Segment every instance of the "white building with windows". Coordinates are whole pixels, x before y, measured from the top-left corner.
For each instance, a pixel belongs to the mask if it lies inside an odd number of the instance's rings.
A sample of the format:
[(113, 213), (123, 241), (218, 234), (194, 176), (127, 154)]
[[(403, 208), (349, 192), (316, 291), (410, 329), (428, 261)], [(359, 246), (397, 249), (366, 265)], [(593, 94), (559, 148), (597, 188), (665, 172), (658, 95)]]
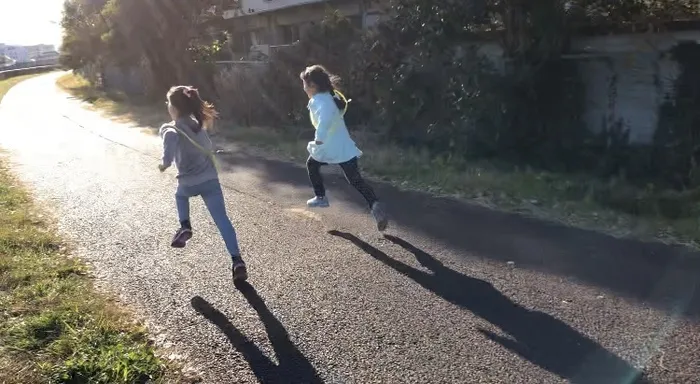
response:
[(14, 60), (18, 63), (22, 63), (40, 59), (54, 53), (58, 55), (54, 46), (45, 44), (28, 46), (14, 45), (6, 45), (0, 43), (0, 56), (7, 56)]
[(367, 28), (377, 23), (382, 12), (383, 7), (388, 1), (373, 2), (371, 7), (366, 0), (240, 0), (236, 9), (223, 9), (223, 18), (230, 21), (231, 28), (241, 41), (236, 44), (240, 46), (249, 47), (251, 51), (258, 51), (269, 55), (269, 47), (291, 44), (298, 40), (304, 29), (316, 22), (320, 22), (328, 10), (334, 10), (346, 17), (358, 27)]
[(25, 62), (29, 61), (29, 57), (28, 52), (26, 48), (22, 46), (15, 46), (0, 44), (0, 54), (8, 57), (17, 62)]

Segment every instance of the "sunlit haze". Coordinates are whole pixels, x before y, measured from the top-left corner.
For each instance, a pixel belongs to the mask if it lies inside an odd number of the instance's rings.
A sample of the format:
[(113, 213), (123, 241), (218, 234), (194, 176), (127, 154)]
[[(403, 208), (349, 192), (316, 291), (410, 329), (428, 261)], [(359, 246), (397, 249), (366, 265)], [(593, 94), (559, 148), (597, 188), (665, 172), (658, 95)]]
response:
[(60, 22), (63, 4), (63, 0), (0, 0), (0, 43), (15, 45), (53, 44), (58, 48), (61, 41), (61, 31)]

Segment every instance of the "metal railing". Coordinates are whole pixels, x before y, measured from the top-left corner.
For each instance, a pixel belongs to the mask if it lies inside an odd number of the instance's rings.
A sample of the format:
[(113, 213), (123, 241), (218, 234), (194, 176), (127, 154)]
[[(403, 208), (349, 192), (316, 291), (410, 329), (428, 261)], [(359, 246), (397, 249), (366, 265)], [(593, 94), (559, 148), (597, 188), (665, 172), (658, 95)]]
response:
[(51, 58), (49, 59), (42, 59), (29, 62), (16, 62), (12, 65), (1, 67), (0, 70), (4, 71), (20, 69), (39, 67), (50, 66), (59, 64), (57, 58)]
[(17, 69), (8, 70), (4, 70), (0, 71), (0, 80), (12, 77), (24, 75), (37, 73), (46, 72), (60, 68), (58, 64), (52, 65), (36, 66)]

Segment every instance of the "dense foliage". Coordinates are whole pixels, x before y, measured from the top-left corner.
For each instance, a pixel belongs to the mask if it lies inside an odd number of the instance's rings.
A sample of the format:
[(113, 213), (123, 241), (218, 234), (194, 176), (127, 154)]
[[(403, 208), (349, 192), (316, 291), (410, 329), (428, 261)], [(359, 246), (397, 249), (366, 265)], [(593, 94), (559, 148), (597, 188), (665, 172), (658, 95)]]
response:
[[(216, 72), (211, 64), (231, 40), (230, 34), (221, 33), (220, 10), (235, 7), (235, 0), (67, 0), (63, 22), (65, 32), (62, 63), (76, 69), (91, 62), (127, 66), (147, 62), (157, 96), (169, 85), (181, 82), (193, 83), (219, 96), (225, 114), (248, 124), (281, 125), (298, 123), (307, 117), (297, 75), (308, 64), (322, 63), (343, 78), (342, 89), (354, 100), (347, 119), (354, 125), (361, 125), (378, 140), (423, 148), (455, 162), (473, 157), (498, 159), (517, 164), (563, 171), (581, 171), (637, 178), (641, 182), (671, 180), (660, 175), (667, 171), (679, 175), (672, 180), (676, 187), (689, 186), (690, 159), (698, 144), (694, 132), (698, 129), (697, 110), (698, 95), (691, 68), (699, 65), (689, 61), (676, 88), (681, 99), (664, 107), (663, 129), (659, 131), (654, 149), (631, 148), (627, 143), (627, 133), (618, 125), (607, 127), (599, 134), (591, 134), (582, 126), (583, 85), (574, 62), (561, 59), (573, 34), (595, 31), (622, 30), (653, 26), (662, 27), (665, 22), (699, 15), (696, 0), (471, 0), (394, 0), (382, 24), (364, 32), (334, 12), (306, 32), (297, 45), (275, 52), (266, 71), (240, 67)], [(485, 47), (503, 54), (485, 55), (483, 41), (492, 42)]]
[(235, 1), (221, 0), (66, 0), (62, 23), (64, 30), (64, 43), (62, 49), (62, 63), (69, 68), (77, 69), (89, 64), (109, 64), (123, 66), (135, 66), (145, 61), (152, 79), (154, 91), (159, 93), (172, 84), (186, 80), (205, 88), (211, 85), (211, 73), (202, 73), (202, 68), (195, 68), (195, 61), (205, 61), (219, 51), (221, 43), (211, 22), (217, 20), (216, 11), (224, 8), (230, 8)]
[(103, 34), (107, 32), (107, 27), (101, 15), (106, 0), (72, 0), (64, 2), (64, 10), (61, 23), (64, 32), (60, 58), (63, 65), (73, 69), (81, 68), (89, 64), (94, 64), (100, 62), (104, 53), (104, 45), (102, 39)]

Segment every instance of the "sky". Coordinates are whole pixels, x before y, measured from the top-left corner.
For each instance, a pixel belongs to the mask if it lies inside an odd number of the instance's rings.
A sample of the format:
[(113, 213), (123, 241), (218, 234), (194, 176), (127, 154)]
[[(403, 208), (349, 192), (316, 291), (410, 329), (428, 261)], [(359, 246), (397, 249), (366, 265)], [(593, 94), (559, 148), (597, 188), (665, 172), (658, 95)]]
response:
[(60, 25), (64, 0), (0, 0), (0, 43), (16, 45), (53, 44), (58, 48), (60, 44), (62, 32)]

